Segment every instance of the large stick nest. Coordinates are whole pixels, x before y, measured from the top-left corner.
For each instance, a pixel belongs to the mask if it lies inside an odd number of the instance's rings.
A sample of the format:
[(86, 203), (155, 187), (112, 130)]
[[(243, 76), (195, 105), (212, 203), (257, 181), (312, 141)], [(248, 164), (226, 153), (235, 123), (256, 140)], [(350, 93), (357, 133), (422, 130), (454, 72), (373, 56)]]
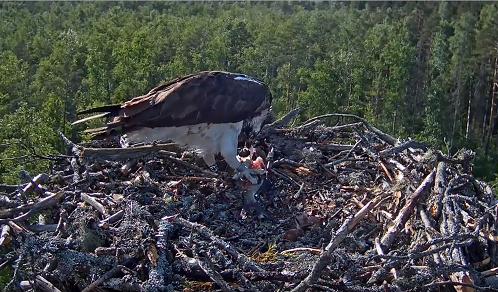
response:
[[(450, 157), (414, 141), (400, 141), (367, 124), (363, 119), (350, 115), (332, 114), (315, 118), (297, 127), (282, 127), (289, 119), (264, 132), (259, 154), (265, 157), (270, 165), (267, 177), (257, 193), (257, 200), (270, 218), (253, 211), (245, 212), (242, 207), (246, 184), (228, 179), (232, 173), (219, 157), (220, 174), (211, 173), (196, 155), (181, 155), (175, 145), (150, 145), (133, 149), (87, 147), (72, 145), (76, 156), (62, 158), (54, 164), (50, 173), (31, 177), (25, 172), (21, 173), (28, 183), (18, 186), (0, 186), (0, 223), (2, 227), (0, 269), (9, 268), (14, 272), (6, 291), (493, 291), (497, 290), (497, 208), (491, 187), (472, 176), (474, 152), (464, 149)], [(335, 120), (336, 126), (325, 126), (323, 121)]]

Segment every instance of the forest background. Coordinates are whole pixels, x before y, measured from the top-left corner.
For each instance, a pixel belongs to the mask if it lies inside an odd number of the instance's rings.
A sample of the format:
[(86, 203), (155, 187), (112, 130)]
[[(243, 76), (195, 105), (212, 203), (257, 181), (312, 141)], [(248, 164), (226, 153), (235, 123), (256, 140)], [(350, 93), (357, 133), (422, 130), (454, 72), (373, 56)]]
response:
[(275, 96), (274, 107), (277, 117), (298, 106), (305, 109), (300, 117), (301, 121), (313, 116), (330, 112), (351, 113), (361, 116), (380, 129), (402, 139), (411, 138), (426, 142), (446, 153), (453, 153), (463, 146), (476, 151), (475, 176), (492, 183), (497, 182), (498, 142), (498, 4), (494, 2), (386, 2), (271, 2), (263, 1), (241, 2), (0, 2), (0, 183), (19, 183), (18, 173), (22, 168), (33, 174), (48, 171), (50, 160), (35, 158), (68, 151), (56, 131), (60, 129), (75, 142), (81, 141), (83, 126), (71, 127), (76, 111), (87, 107), (123, 101), (144, 93), (161, 82), (185, 74), (201, 70), (224, 70), (240, 72), (259, 77), (268, 83)]

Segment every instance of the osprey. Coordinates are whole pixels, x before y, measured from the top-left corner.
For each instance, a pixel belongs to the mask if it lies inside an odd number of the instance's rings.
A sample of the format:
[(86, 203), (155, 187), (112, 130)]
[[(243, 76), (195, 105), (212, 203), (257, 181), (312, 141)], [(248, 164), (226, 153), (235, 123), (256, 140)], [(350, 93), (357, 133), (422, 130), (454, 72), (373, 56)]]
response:
[(74, 122), (73, 125), (92, 119), (106, 117), (108, 122), (103, 127), (84, 130), (91, 134), (92, 140), (99, 140), (119, 135), (121, 147), (128, 147), (133, 143), (149, 143), (159, 140), (170, 140), (180, 145), (197, 149), (206, 163), (213, 171), (217, 171), (215, 156), (218, 152), (223, 156), (228, 165), (245, 177), (253, 184), (257, 184), (257, 179), (251, 175), (259, 172), (250, 169), (237, 158), (238, 136), (243, 133), (248, 137), (252, 137), (259, 132), (270, 116), (272, 97), (270, 90), (261, 80), (242, 74), (220, 71), (203, 71), (183, 76), (162, 84), (154, 88), (147, 93), (120, 104), (108, 105), (89, 109), (76, 113), (80, 115), (94, 113), (101, 113)]

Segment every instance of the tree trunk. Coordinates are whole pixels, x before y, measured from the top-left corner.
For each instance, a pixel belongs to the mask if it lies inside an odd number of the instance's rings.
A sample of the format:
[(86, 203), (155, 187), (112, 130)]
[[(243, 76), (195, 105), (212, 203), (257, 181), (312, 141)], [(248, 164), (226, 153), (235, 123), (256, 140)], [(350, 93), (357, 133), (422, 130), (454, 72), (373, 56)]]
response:
[(476, 77), (473, 95), (474, 97), (474, 107), (472, 115), (473, 117), (471, 130), (476, 139), (483, 136), (479, 136), (479, 132), (483, 129), (485, 125), (483, 122), (483, 118), (487, 109), (487, 104), (485, 98), (484, 92), (486, 84), (485, 85), (486, 71), (486, 63), (485, 59), (480, 61), (479, 72)]
[(485, 156), (488, 156), (490, 139), (492, 134), (493, 134), (495, 128), (496, 112), (498, 93), (498, 57), (494, 57), (494, 69), (492, 83), (491, 105), (489, 117), (489, 123), (488, 130), (485, 141), (484, 148)]
[(456, 135), (457, 127), (458, 115), (460, 104), (460, 96), (462, 84), (461, 81), (462, 64), (460, 63), (458, 68), (457, 77), (457, 89), (455, 97), (456, 98), (454, 107), (454, 111), (453, 124), (449, 143), (452, 147), (454, 144), (454, 138)]
[(467, 117), (466, 132), (465, 137), (467, 141), (469, 139), (469, 135), (471, 124), (471, 118), (472, 110), (471, 112), (472, 104), (472, 97), (471, 90), (469, 90), (468, 102)]

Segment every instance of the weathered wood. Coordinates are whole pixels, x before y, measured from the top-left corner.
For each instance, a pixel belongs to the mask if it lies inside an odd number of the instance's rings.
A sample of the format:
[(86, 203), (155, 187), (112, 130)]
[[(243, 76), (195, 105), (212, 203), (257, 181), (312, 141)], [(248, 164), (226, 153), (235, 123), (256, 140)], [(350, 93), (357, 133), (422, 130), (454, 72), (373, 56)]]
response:
[(275, 133), (278, 128), (281, 128), (288, 124), (292, 119), (300, 113), (301, 109), (302, 108), (297, 108), (292, 110), (288, 113), (278, 120), (270, 124), (263, 126), (263, 127), (256, 137), (256, 139), (261, 139)]
[(434, 169), (422, 182), (419, 186), (414, 192), (405, 205), (401, 210), (396, 218), (393, 222), (393, 224), (388, 230), (381, 240), (381, 245), (383, 250), (388, 250), (393, 242), (396, 236), (402, 229), (412, 213), (421, 196), (425, 193), (426, 190), (430, 188), (434, 181), (435, 171)]
[(12, 238), (10, 233), (10, 229), (9, 225), (6, 224), (2, 226), (0, 234), (0, 246), (5, 246), (9, 244), (11, 242)]
[(158, 154), (163, 150), (178, 153), (180, 152), (180, 148), (177, 144), (171, 143), (166, 144), (148, 145), (126, 148), (83, 148), (81, 151), (80, 157), (86, 159), (108, 160), (111, 161), (125, 161), (130, 159), (146, 157), (152, 157)]
[(105, 207), (94, 198), (84, 193), (83, 193), (79, 196), (81, 196), (82, 200), (94, 207), (100, 213), (105, 216), (107, 215), (107, 211)]
[[(50, 195), (35, 203), (30, 206), (22, 206), (25, 207), (21, 209), (29, 209), (29, 211), (22, 215), (15, 218), (9, 219), (0, 219), (0, 224), (3, 224), (9, 221), (18, 222), (25, 220), (37, 212), (51, 206), (55, 204), (63, 197), (64, 193), (64, 192), (61, 191), (57, 193), (50, 193)], [(0, 217), (4, 216), (7, 214), (1, 214)], [(19, 208), (17, 211), (22, 208)]]
[(376, 201), (370, 201), (361, 209), (350, 219), (345, 221), (340, 228), (334, 235), (332, 239), (328, 244), (314, 265), (312, 270), (310, 274), (297, 286), (291, 292), (303, 292), (316, 282), (325, 268), (330, 262), (331, 254), (353, 229), (358, 223), (361, 220), (371, 211), (376, 204)]

